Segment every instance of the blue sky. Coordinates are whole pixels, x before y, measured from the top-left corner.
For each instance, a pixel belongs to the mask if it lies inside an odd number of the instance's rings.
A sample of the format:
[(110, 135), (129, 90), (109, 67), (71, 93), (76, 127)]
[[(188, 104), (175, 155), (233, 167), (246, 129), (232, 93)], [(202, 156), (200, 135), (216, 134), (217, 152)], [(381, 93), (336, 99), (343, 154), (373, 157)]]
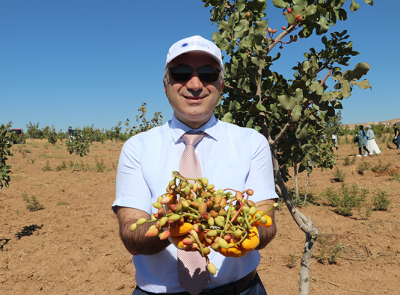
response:
[[(69, 126), (75, 127), (91, 126), (108, 129), (129, 118), (133, 126), (141, 102), (147, 102), (149, 120), (155, 112), (161, 111), (165, 122), (171, 118), (172, 112), (163, 90), (162, 77), (167, 51), (174, 42), (192, 35), (200, 35), (210, 40), (217, 26), (211, 24), (209, 8), (202, 8), (204, 2), (197, 0), (140, 1), (136, 0), (70, 0), (66, 1), (44, 0), (2, 0), (0, 7), (0, 123), (13, 122), (13, 128), (25, 128), (29, 121), (40, 124), (39, 128), (53, 125), (58, 130), (66, 131)], [(361, 90), (356, 85), (350, 98), (344, 100), (342, 114), (344, 124), (378, 121), (400, 118), (397, 74), (400, 64), (397, 51), (399, 47), (398, 16), (400, 0), (375, 1), (373, 8), (360, 0), (355, 1), (362, 5), (356, 13), (348, 13), (348, 20), (333, 27), (330, 32), (347, 30), (354, 47), (360, 54), (352, 59), (350, 69), (360, 62), (368, 62), (372, 67), (367, 77), (373, 89)], [(293, 75), (292, 68), (310, 47), (320, 50), (320, 36), (307, 39), (301, 39), (293, 46), (286, 46), (282, 51), (282, 58), (271, 68), (289, 78)], [(278, 29), (286, 23), (281, 11), (273, 7), (272, 0), (268, 0), (267, 15), (270, 27)], [(350, 0), (346, 4), (346, 10), (350, 5)]]

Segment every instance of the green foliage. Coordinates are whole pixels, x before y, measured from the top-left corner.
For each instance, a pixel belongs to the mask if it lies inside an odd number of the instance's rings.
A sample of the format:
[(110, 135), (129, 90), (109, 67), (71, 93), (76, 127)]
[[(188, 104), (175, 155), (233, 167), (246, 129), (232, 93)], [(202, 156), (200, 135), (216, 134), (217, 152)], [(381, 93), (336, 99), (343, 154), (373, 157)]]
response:
[(345, 166), (352, 165), (354, 164), (356, 160), (356, 156), (353, 155), (351, 158), (351, 160), (347, 155), (344, 159), (343, 165)]
[(96, 167), (98, 172), (103, 172), (106, 167), (106, 164), (105, 166), (104, 162), (102, 158), (100, 162), (99, 162), (96, 157)]
[(121, 121), (117, 124), (118, 125), (113, 127), (109, 130), (106, 130), (106, 138), (111, 140), (113, 143), (114, 145), (114, 141), (121, 140), (125, 140), (127, 139), (121, 131), (122, 129), (122, 121)]
[(52, 170), (49, 164), (49, 161), (46, 161), (46, 166), (42, 168), (42, 171), (53, 171), (53, 168)]
[(400, 174), (392, 174), (390, 180), (393, 181), (399, 181), (400, 183)]
[(342, 111), (338, 111), (333, 117), (329, 117), (328, 121), (327, 122), (323, 122), (322, 125), (324, 129), (324, 134), (326, 134), (327, 138), (330, 139), (331, 139), (332, 134), (337, 133), (339, 133), (339, 131), (341, 124), (342, 119), (341, 112)]
[[(241, 126), (253, 128), (262, 133), (272, 142), (278, 142), (272, 149), (276, 152), (283, 180), (287, 180), (289, 176), (288, 168), (300, 163), (299, 172), (306, 170), (310, 172), (317, 165), (324, 169), (330, 169), (334, 166), (333, 145), (316, 144), (321, 138), (324, 131), (324, 123), (335, 117), (337, 110), (342, 108), (341, 101), (351, 95), (352, 89), (356, 85), (363, 89), (370, 88), (368, 80), (359, 81), (370, 69), (368, 63), (359, 63), (352, 69), (341, 69), (349, 66), (351, 57), (359, 54), (353, 48), (346, 31), (330, 33), (330, 40), (325, 34), (337, 21), (347, 19), (347, 11), (342, 8), (346, 0), (334, 1), (335, 5), (326, 5), (324, 1), (273, 0), (274, 7), (283, 8), (282, 23), (290, 25), (279, 34), (269, 28), (266, 11), (267, 1), (245, 0), (237, 1), (232, 3), (219, 0), (202, 0), (211, 10), (211, 21), (218, 23), (218, 30), (212, 37), (217, 46), (226, 53), (225, 74), (225, 88), (220, 104), (215, 110), (215, 115), (222, 120)], [(271, 65), (282, 56), (278, 51), (275, 56), (271, 55), (272, 51), (295, 42), (298, 38), (306, 38), (314, 34), (323, 35), (321, 41), (325, 48), (318, 52), (312, 47), (309, 52), (304, 54), (305, 59), (293, 67), (294, 74), (292, 79), (287, 79), (277, 72), (270, 71)], [(325, 80), (329, 77), (333, 78), (334, 88), (329, 90)], [(283, 41), (285, 37), (291, 40)], [(353, 5), (351, 10), (356, 10)]]
[(57, 204), (57, 206), (65, 205), (69, 205), (69, 203), (65, 201), (59, 201)]
[(67, 168), (67, 166), (65, 161), (61, 161), (63, 162), (61, 164), (56, 166), (56, 171), (60, 171), (68, 169)]
[(66, 146), (67, 144), (67, 149), (70, 154), (75, 153), (76, 157), (75, 162), (73, 166), (71, 171), (74, 171), (78, 155), (82, 157), (86, 155), (90, 152), (90, 144), (92, 143), (91, 138), (85, 137), (83, 133), (81, 133), (76, 135), (73, 141), (67, 141)]
[(0, 127), (0, 193), (3, 186), (9, 188), (9, 183), (11, 179), (10, 175), (12, 166), (7, 164), (8, 158), (10, 156), (14, 156), (11, 150), (12, 142), (13, 142), (12, 137), (13, 136), (9, 130), (10, 130), (12, 123), (11, 121), (6, 125), (2, 124)]
[(386, 165), (382, 165), (382, 161), (379, 158), (378, 164), (372, 167), (371, 170), (373, 172), (384, 172), (388, 170), (391, 165), (391, 163), (387, 163)]
[(371, 164), (367, 162), (360, 162), (356, 169), (357, 173), (361, 175), (364, 175), (364, 171), (366, 171), (370, 169), (371, 168)]
[(335, 207), (334, 211), (339, 214), (345, 216), (353, 216), (353, 209), (357, 209), (361, 213), (362, 206), (366, 199), (368, 193), (368, 189), (360, 189), (357, 185), (353, 185), (350, 190), (346, 184), (342, 184), (341, 188), (337, 192), (330, 188), (329, 187), (325, 193), (325, 197), (329, 204), (333, 207)]
[[(315, 194), (308, 192), (307, 196), (307, 200), (305, 204), (304, 201), (305, 191), (303, 190), (299, 190), (299, 196), (302, 196), (298, 198), (296, 198), (296, 190), (294, 189), (289, 189), (287, 190), (288, 192), (289, 198), (294, 206), (297, 207), (301, 207), (305, 206), (309, 204), (319, 205), (318, 200), (319, 202), (319, 199)], [(285, 206), (284, 203), (283, 206)]]
[(27, 130), (26, 135), (30, 138), (42, 138), (43, 135), (41, 130), (39, 128), (39, 123), (33, 123), (30, 121), (29, 120), (29, 124), (26, 124)]
[(314, 255), (317, 261), (323, 264), (335, 264), (340, 256), (343, 252), (345, 248), (343, 244), (339, 242), (339, 241), (334, 235), (327, 233), (323, 233), (318, 236), (316, 251), (317, 249), (317, 254)]
[(31, 195), (33, 196), (29, 198), (26, 193), (23, 193), (22, 197), (27, 204), (27, 209), (29, 209), (31, 211), (36, 211), (44, 209), (44, 206), (38, 201), (34, 195)]
[(85, 156), (86, 155), (90, 152), (90, 144), (92, 143), (90, 139), (83, 136), (83, 134), (80, 134), (75, 137), (74, 141), (69, 141), (66, 143), (67, 147), (67, 151), (71, 154), (75, 152), (75, 153), (81, 157)]
[(380, 190), (373, 198), (373, 210), (376, 211), (386, 211), (391, 202), (388, 198), (387, 192), (384, 190)]
[(52, 126), (52, 128), (51, 132), (49, 132), (47, 136), (48, 142), (52, 144), (54, 147), (55, 149), (56, 147), (56, 143), (58, 139), (58, 136), (56, 131), (55, 130), (54, 126)]
[(38, 139), (48, 138), (49, 133), (51, 132), (51, 128), (47, 126), (41, 129), (39, 127), (39, 123), (32, 123), (30, 120), (28, 125), (26, 123), (27, 131), (25, 136), (29, 138)]
[(93, 141), (104, 143), (104, 139), (105, 141), (107, 138), (106, 133), (103, 132), (99, 129), (94, 127), (94, 125), (93, 125), (89, 127), (86, 127), (86, 126), (81, 130), (83, 137), (84, 137), (88, 139), (92, 142), (95, 142)]
[(299, 258), (297, 255), (293, 254), (289, 254), (289, 257), (288, 258), (285, 266), (291, 269), (292, 267), (293, 269), (296, 265), (296, 263)]
[(30, 153), (32, 152), (28, 149), (23, 149), (20, 145), (18, 148), (18, 152), (21, 153), (24, 159), (27, 158), (29, 159), (32, 164), (33, 164), (35, 160), (30, 157), (27, 155), (25, 154)]
[(147, 112), (146, 104), (144, 101), (141, 106), (138, 110), (140, 113), (140, 115), (136, 115), (136, 122), (140, 123), (139, 126), (134, 126), (130, 128), (129, 127), (129, 119), (126, 120), (125, 124), (127, 127), (126, 131), (128, 132), (128, 138), (139, 133), (147, 131), (162, 124), (162, 117), (161, 112), (155, 112), (154, 116), (149, 122), (145, 117), (145, 116)]
[(335, 181), (338, 182), (344, 182), (344, 181), (346, 174), (347, 173), (345, 173), (337, 167), (333, 174), (334, 178)]

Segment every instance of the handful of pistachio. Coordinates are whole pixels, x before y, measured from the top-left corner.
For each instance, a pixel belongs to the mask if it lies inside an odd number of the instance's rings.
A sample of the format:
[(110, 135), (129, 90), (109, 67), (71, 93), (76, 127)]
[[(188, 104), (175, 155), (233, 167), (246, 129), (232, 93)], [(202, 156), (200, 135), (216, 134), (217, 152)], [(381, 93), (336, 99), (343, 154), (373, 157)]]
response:
[[(157, 221), (146, 233), (147, 237), (159, 236), (160, 240), (169, 239), (177, 248), (189, 251), (198, 251), (206, 258), (208, 271), (212, 274), (216, 274), (216, 267), (209, 261), (208, 256), (212, 249), (228, 257), (240, 257), (255, 249), (259, 243), (258, 231), (257, 226), (270, 227), (273, 221), (267, 214), (278, 205), (274, 204), (264, 212), (258, 210), (254, 202), (248, 199), (254, 194), (253, 190), (237, 191), (232, 189), (216, 190), (214, 185), (209, 183), (208, 179), (204, 177), (198, 179), (186, 178), (174, 171), (172, 175), (173, 179), (169, 182), (166, 193), (158, 198), (153, 205), (159, 212), (152, 214), (150, 221), (142, 218), (131, 226), (131, 232), (143, 223)], [(189, 179), (195, 182), (189, 184)]]

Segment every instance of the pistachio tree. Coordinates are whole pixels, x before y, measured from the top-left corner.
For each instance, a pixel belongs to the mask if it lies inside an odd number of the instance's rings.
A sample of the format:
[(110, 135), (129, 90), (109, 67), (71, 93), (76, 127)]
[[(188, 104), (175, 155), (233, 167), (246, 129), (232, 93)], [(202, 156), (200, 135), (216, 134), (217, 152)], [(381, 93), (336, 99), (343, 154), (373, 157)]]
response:
[(53, 125), (51, 131), (48, 132), (47, 136), (48, 142), (52, 144), (54, 146), (55, 152), (56, 150), (56, 143), (58, 139), (58, 136), (56, 131)]
[(9, 187), (9, 183), (11, 179), (10, 175), (12, 166), (7, 164), (8, 157), (13, 155), (11, 148), (13, 141), (13, 135), (10, 131), (11, 125), (11, 122), (5, 125), (3, 123), (0, 127), (0, 194), (3, 187)]
[[(329, 29), (335, 25), (337, 21), (345, 21), (348, 16), (343, 4), (350, 4), (350, 12), (356, 11), (360, 6), (353, 0), (272, 0), (273, 5), (282, 10), (282, 26), (279, 32), (268, 25), (266, 0), (202, 0), (211, 10), (211, 21), (218, 24), (218, 30), (212, 36), (213, 40), (225, 54), (225, 88), (220, 104), (215, 111), (216, 116), (223, 120), (237, 125), (256, 129), (268, 139), (273, 159), (276, 188), (286, 204), (296, 222), (306, 235), (305, 250), (301, 261), (300, 282), (300, 294), (308, 294), (309, 284), (310, 256), (318, 234), (318, 228), (312, 225), (311, 219), (306, 217), (294, 207), (288, 195), (285, 183), (289, 176), (288, 168), (299, 164), (299, 172), (304, 171), (311, 172), (316, 165), (322, 168), (332, 168), (334, 164), (330, 155), (334, 155), (333, 146), (316, 144), (322, 137), (324, 122), (328, 122), (342, 106), (341, 101), (345, 98), (349, 98), (353, 89), (356, 85), (362, 89), (370, 88), (368, 80), (360, 80), (371, 69), (368, 63), (360, 63), (348, 69), (350, 57), (360, 54), (354, 50), (347, 31), (328, 33)], [(317, 51), (313, 46), (304, 55), (304, 59), (293, 65), (294, 77), (288, 78), (270, 68), (281, 56), (280, 50), (285, 46), (294, 46), (300, 39), (304, 40), (314, 34), (321, 35), (321, 41), (324, 49)], [(319, 151), (327, 161), (317, 161)], [(372, 6), (374, 1), (363, 0)], [(329, 87), (328, 78), (334, 86)]]
[(70, 154), (75, 153), (76, 158), (73, 166), (71, 171), (73, 172), (78, 158), (78, 156), (82, 157), (86, 155), (90, 152), (90, 146), (92, 142), (91, 138), (85, 136), (81, 133), (80, 133), (76, 135), (72, 141), (68, 141), (66, 142), (67, 148), (67, 150)]
[(136, 116), (136, 122), (140, 123), (138, 124), (140, 125), (136, 126), (129, 127), (130, 122), (128, 118), (125, 123), (127, 127), (125, 131), (128, 132), (128, 136), (130, 137), (135, 135), (139, 133), (147, 131), (162, 124), (162, 120), (163, 116), (162, 116), (161, 112), (155, 112), (153, 118), (149, 120), (147, 120), (145, 116), (147, 112), (146, 103), (142, 101), (142, 104), (138, 110), (140, 114)]

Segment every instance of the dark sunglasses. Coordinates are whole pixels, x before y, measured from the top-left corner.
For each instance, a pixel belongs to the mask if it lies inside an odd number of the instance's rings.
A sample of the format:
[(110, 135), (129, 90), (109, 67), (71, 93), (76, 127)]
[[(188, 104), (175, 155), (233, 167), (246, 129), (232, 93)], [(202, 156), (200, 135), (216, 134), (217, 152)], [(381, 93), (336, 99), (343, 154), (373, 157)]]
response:
[(193, 74), (193, 71), (196, 70), (198, 74), (199, 79), (203, 82), (215, 82), (219, 78), (220, 70), (220, 69), (209, 67), (205, 67), (191, 68), (190, 66), (186, 65), (181, 65), (169, 68), (169, 71), (172, 79), (178, 82), (186, 82), (190, 80)]

